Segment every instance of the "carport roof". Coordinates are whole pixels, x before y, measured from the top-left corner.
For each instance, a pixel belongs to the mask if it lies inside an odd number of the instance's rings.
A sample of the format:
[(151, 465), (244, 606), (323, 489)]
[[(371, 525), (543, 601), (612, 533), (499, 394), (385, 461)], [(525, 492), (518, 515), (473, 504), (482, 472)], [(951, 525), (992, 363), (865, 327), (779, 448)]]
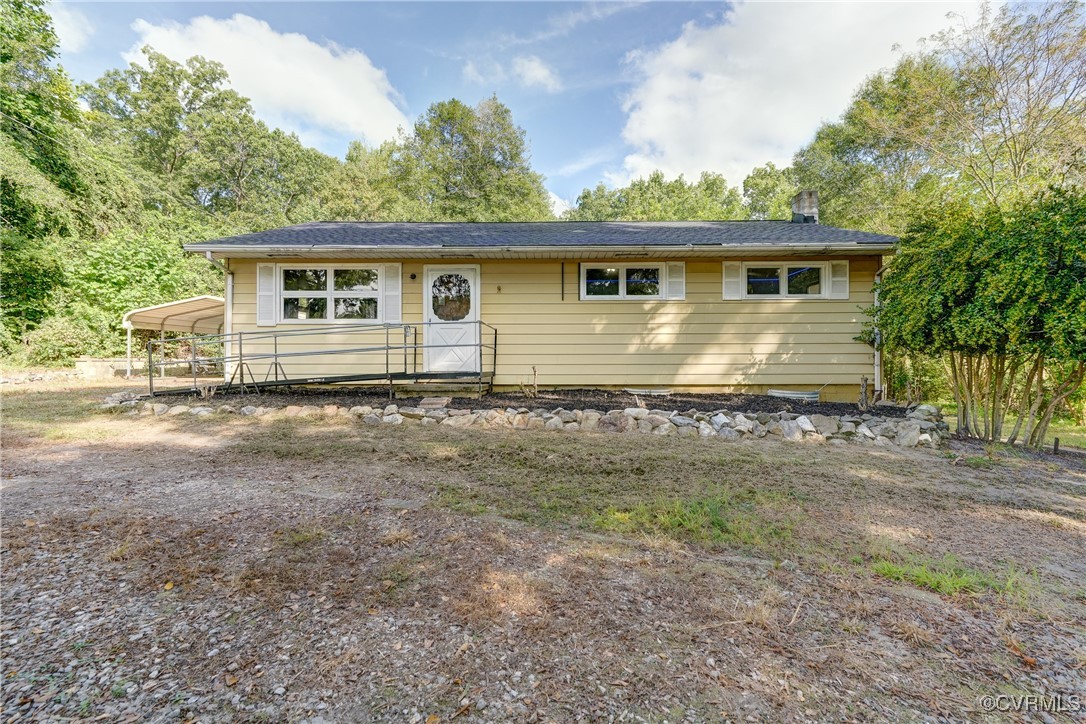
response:
[(142, 329), (146, 330), (179, 332), (191, 334), (219, 334), (223, 329), (225, 314), (225, 303), (223, 298), (205, 295), (128, 311), (123, 317), (122, 326), (126, 329)]

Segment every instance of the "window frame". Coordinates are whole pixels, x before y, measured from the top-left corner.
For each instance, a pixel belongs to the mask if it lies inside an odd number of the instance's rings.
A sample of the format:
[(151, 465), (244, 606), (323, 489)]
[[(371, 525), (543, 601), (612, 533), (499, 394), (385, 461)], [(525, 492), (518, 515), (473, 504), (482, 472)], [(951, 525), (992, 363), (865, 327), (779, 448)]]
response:
[[(742, 261), (740, 282), (741, 290), (741, 300), (806, 300), (825, 299), (829, 298), (832, 271), (829, 262), (815, 261)], [(794, 268), (802, 267), (819, 268), (821, 276), (820, 290), (819, 294), (787, 294), (787, 284), (786, 271), (789, 267)], [(747, 268), (778, 268), (781, 290), (779, 294), (752, 294), (747, 292)]]
[[(667, 301), (667, 262), (646, 261), (644, 262), (632, 262), (614, 263), (602, 262), (580, 263), (579, 295), (581, 301)], [(590, 268), (595, 269), (617, 268), (619, 272), (619, 294), (614, 296), (591, 295), (587, 294), (587, 272)], [(659, 272), (658, 283), (658, 295), (627, 295), (626, 290), (627, 281), (625, 272), (630, 268), (639, 269), (654, 268)]]
[[(348, 325), (383, 324), (385, 316), (384, 303), (385, 272), (383, 264), (351, 263), (321, 264), (317, 263), (276, 264), (276, 294), (277, 304), (276, 317), (279, 324), (319, 324)], [(363, 269), (373, 271), (377, 274), (377, 289), (373, 291), (335, 291), (335, 270)], [(326, 302), (326, 309), (329, 316), (323, 319), (294, 319), (285, 317), (283, 308), (285, 298), (323, 298)], [(324, 291), (289, 291), (284, 288), (284, 271), (298, 269), (326, 271), (326, 287)], [(348, 298), (371, 298), (377, 301), (377, 315), (376, 319), (342, 318), (335, 318), (335, 300)]]

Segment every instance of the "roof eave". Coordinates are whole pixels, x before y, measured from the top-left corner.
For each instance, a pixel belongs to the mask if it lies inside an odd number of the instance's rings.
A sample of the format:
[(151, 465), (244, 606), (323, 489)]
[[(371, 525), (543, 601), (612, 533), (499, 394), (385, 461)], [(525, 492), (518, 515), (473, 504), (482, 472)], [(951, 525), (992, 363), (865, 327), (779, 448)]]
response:
[(596, 257), (603, 255), (650, 254), (654, 256), (665, 254), (714, 257), (747, 256), (753, 254), (778, 254), (786, 253), (825, 255), (831, 254), (876, 255), (892, 251), (893, 243), (819, 243), (723, 244), (717, 245), (571, 245), (507, 246), (362, 245), (346, 244), (274, 245), (219, 245), (204, 243), (183, 245), (184, 250), (193, 253), (210, 253), (220, 258), (331, 257), (346, 253), (352, 256), (365, 256), (373, 258), (460, 258), (477, 256), (517, 258), (550, 255)]

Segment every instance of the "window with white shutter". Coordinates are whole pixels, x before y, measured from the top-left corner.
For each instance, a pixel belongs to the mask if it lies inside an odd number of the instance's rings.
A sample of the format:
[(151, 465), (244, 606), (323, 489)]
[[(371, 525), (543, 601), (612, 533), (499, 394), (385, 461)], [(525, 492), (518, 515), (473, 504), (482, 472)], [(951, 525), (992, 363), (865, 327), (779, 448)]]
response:
[(277, 319), (277, 310), (278, 298), (276, 286), (276, 266), (272, 264), (257, 264), (257, 317), (256, 322), (257, 326), (275, 326)]
[(743, 298), (742, 279), (742, 262), (735, 262), (727, 261), (723, 263), (723, 300), (739, 300)]
[(685, 300), (685, 262), (668, 262), (666, 266), (666, 298), (670, 300)]
[[(322, 323), (361, 324), (399, 323), (401, 317), (399, 264), (281, 264), (274, 268), (270, 284), (258, 284), (258, 298), (266, 287), (274, 290), (271, 294), (273, 321), (265, 321), (260, 324)], [(262, 306), (263, 319), (270, 319)]]
[(829, 298), (834, 299), (848, 299), (850, 291), (849, 288), (849, 263), (847, 260), (830, 262), (830, 289)]
[(383, 309), (383, 322), (390, 324), (402, 324), (402, 280), (400, 264), (384, 264), (384, 270), (382, 303)]

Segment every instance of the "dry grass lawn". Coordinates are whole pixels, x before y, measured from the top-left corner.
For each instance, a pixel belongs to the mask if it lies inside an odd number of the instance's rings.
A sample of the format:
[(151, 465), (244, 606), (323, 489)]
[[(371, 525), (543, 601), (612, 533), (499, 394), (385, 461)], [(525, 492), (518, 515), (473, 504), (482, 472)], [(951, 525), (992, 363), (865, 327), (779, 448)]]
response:
[(94, 405), (110, 388), (53, 385), (5, 393), (3, 426), (2, 657), (4, 720), (102, 717), (107, 719), (468, 721), (629, 719), (653, 721), (978, 719), (984, 695), (1081, 696), (1086, 690), (1086, 464), (1081, 457), (1034, 457), (959, 447), (936, 451), (541, 432), (493, 432), (363, 425), (348, 419), (143, 417), (97, 412)]

